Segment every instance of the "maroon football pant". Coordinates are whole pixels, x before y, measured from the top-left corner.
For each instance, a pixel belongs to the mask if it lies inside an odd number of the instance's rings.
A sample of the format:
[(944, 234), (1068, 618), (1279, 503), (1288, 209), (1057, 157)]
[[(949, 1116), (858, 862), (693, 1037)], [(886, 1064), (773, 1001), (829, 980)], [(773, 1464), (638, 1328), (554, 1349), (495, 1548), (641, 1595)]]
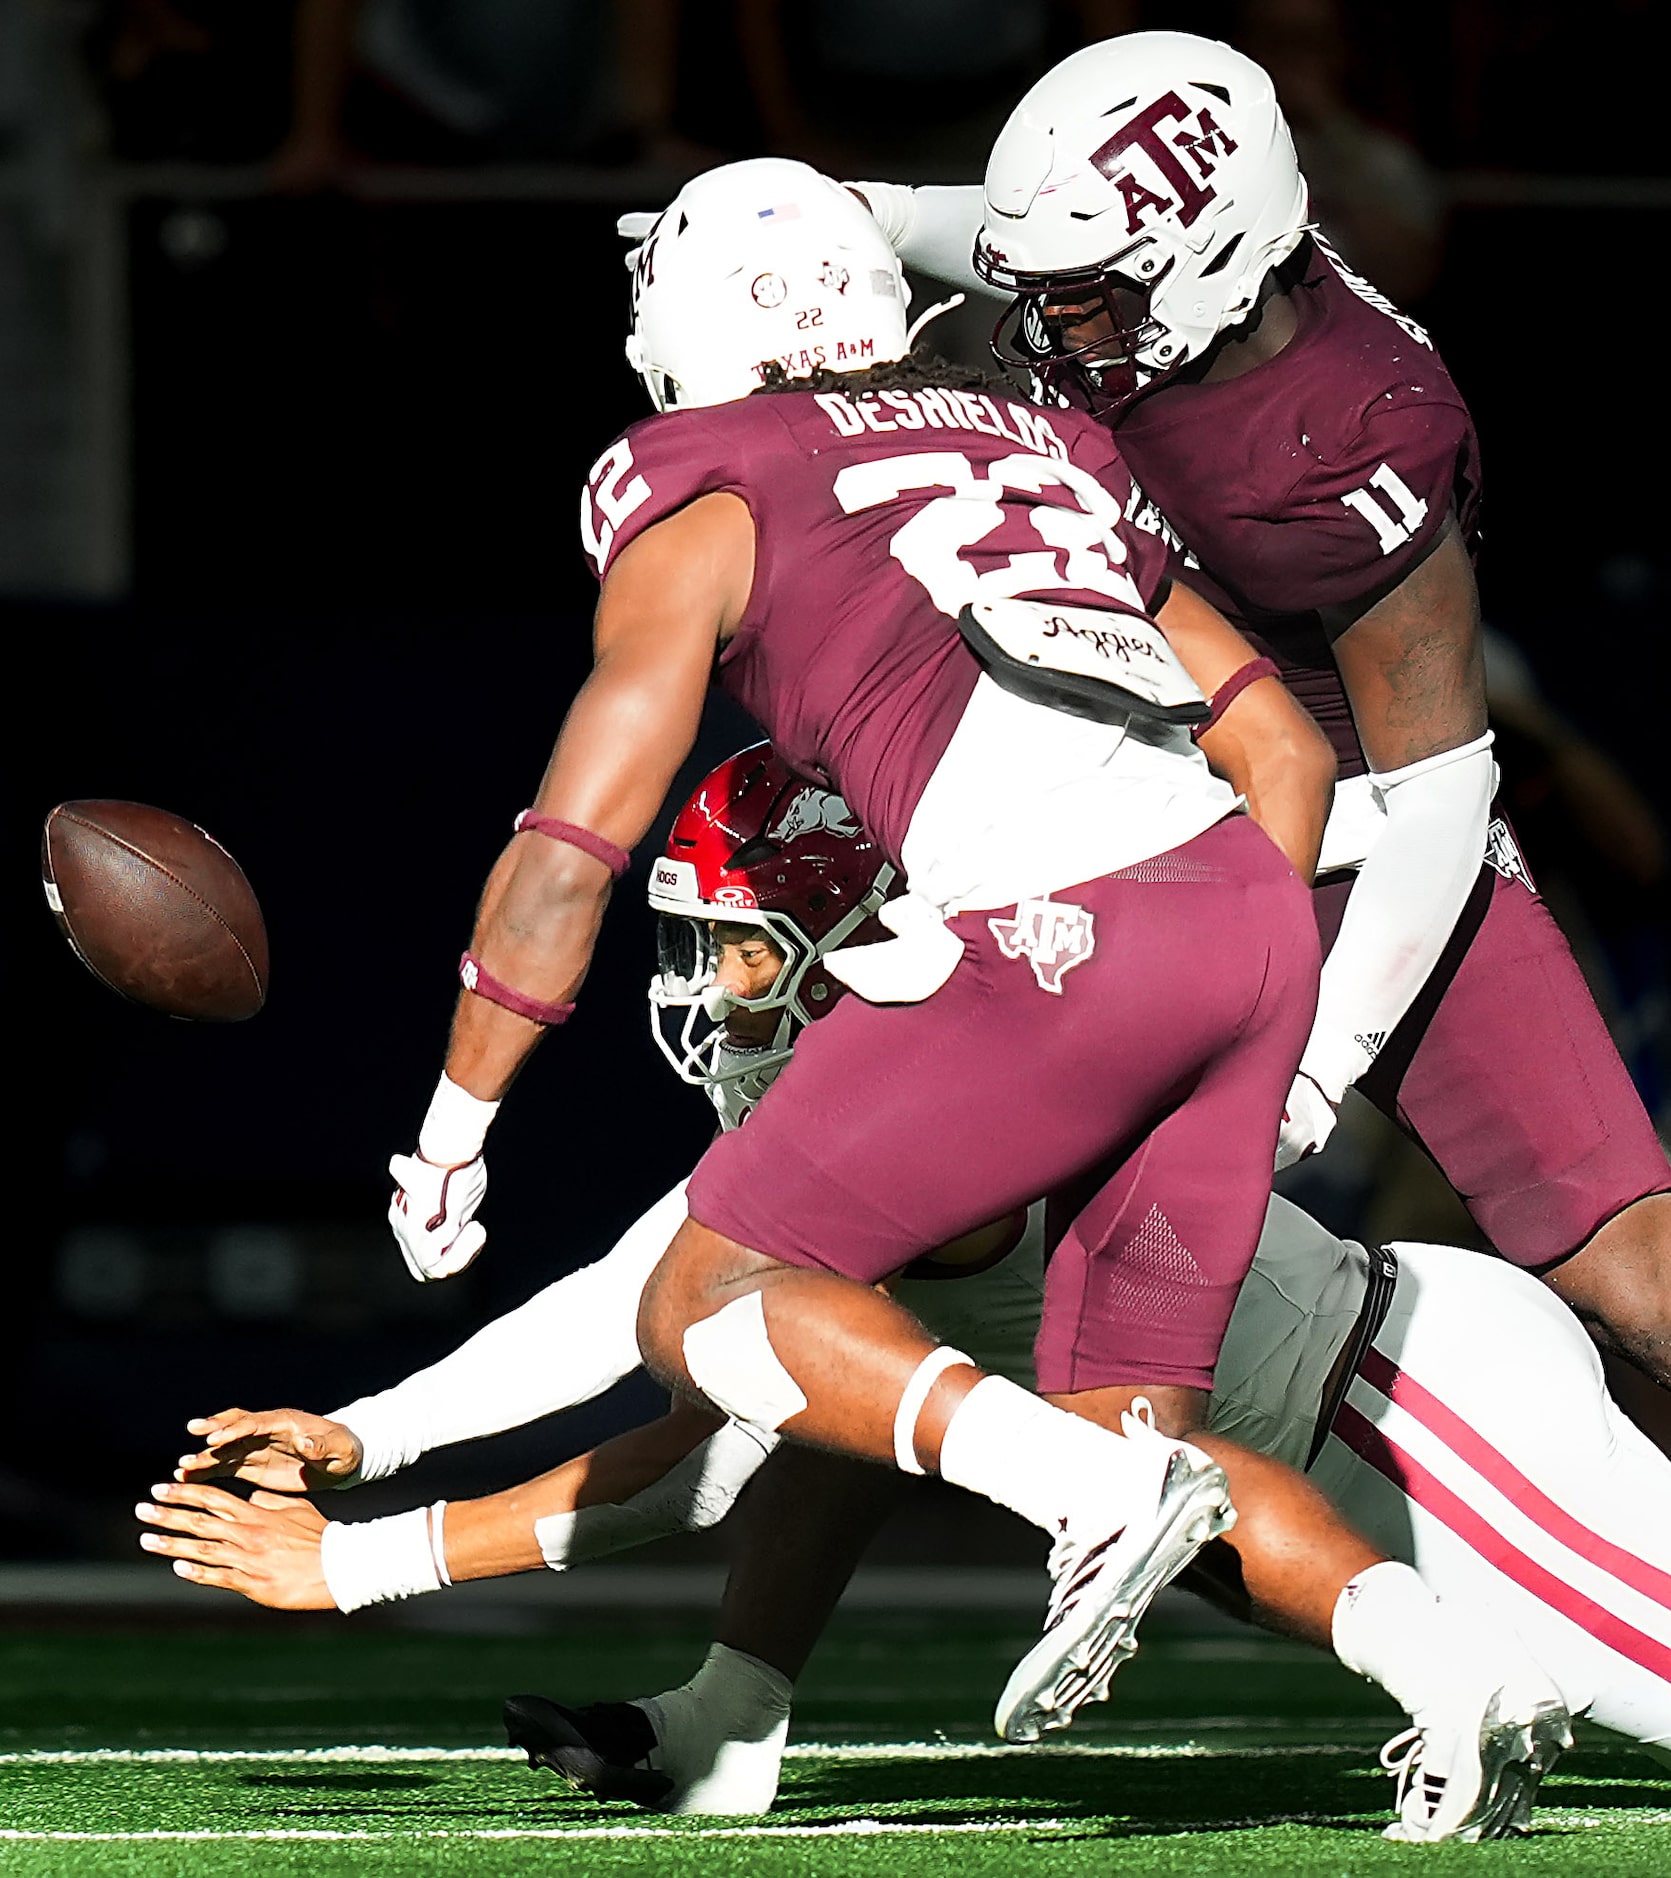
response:
[(1130, 1383), (1206, 1388), (1264, 1217), (1280, 1112), (1314, 1012), (1319, 941), (1305, 890), (1281, 855), (1249, 819), (1236, 814), (1172, 853), (1051, 896), (1090, 917), (1095, 948), (1056, 975), (1047, 957), (1006, 956), (995, 924), (1014, 948), (1013, 909), (962, 915), (952, 923), (966, 950), (950, 981), (921, 1004), (872, 1005), (851, 994), (802, 1036), (793, 1059), (744, 1127), (715, 1141), (688, 1184), (690, 1216), (743, 1245), (782, 1261), (876, 1283), (916, 1257), (1105, 1165), (1117, 1169), (1074, 1220), (1050, 1265), (1037, 1351), (1039, 1387), (1053, 1393)]
[[(1440, 963), (1358, 1089), (1422, 1145), (1461, 1197), (1493, 1246), (1517, 1266), (1538, 1267), (1577, 1250), (1609, 1219), (1637, 1198), (1671, 1188), (1671, 1165), (1562, 934), (1525, 875), (1506, 877), (1487, 864)], [(1317, 915), (1326, 949), (1338, 933), (1352, 881), (1336, 877), (1316, 889)]]

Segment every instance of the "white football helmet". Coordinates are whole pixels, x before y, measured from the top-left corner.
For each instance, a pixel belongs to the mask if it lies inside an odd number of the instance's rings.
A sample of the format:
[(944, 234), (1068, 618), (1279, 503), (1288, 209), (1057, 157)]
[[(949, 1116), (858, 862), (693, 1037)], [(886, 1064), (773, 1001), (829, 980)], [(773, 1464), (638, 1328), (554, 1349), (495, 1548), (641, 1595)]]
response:
[(860, 370), (907, 353), (907, 291), (901, 265), (871, 215), (842, 187), (801, 162), (765, 157), (708, 170), (685, 186), (627, 258), (633, 272), (633, 329), (625, 350), (658, 410), (712, 405), (745, 397), (762, 383), (762, 364), (775, 359), (789, 377), (805, 377), (821, 367), (840, 372)]
[[(1098, 407), (1121, 403), (1143, 384), (1199, 355), (1218, 334), (1247, 317), (1269, 270), (1295, 251), (1307, 229), (1308, 198), (1289, 130), (1264, 69), (1223, 43), (1179, 32), (1141, 32), (1102, 41), (1067, 58), (1026, 93), (994, 145), (986, 176), (986, 218), (975, 247), (975, 269), (989, 283), (1019, 296), (1001, 326), (1014, 325), (1002, 356), (1024, 362), (1054, 389), (1062, 378), (1076, 381)], [(1074, 334), (1094, 325), (1096, 337), (1075, 344)]]

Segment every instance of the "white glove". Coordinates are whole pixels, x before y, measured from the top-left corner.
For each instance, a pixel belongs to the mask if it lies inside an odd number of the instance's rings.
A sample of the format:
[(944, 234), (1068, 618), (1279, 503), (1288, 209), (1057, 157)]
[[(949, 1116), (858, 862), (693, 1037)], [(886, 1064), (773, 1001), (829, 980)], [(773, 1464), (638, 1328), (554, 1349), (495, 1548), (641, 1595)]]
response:
[(388, 1167), (397, 1184), (387, 1217), (412, 1277), (420, 1283), (451, 1277), (469, 1266), (485, 1245), (485, 1228), (473, 1220), (488, 1183), (483, 1155), (479, 1152), (471, 1161), (451, 1167), (437, 1165), (416, 1155), (394, 1155)]
[(1336, 1123), (1337, 1109), (1313, 1079), (1303, 1072), (1296, 1075), (1287, 1099), (1276, 1150), (1275, 1171), (1280, 1172), (1322, 1149)]

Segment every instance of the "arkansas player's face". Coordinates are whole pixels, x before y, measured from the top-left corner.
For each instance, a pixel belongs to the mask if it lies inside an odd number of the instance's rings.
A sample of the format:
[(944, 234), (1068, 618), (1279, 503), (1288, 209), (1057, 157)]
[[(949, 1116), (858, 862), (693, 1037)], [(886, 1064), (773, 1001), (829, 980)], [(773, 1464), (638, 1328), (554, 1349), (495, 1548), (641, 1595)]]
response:
[[(717, 955), (713, 984), (734, 998), (755, 1000), (770, 992), (786, 960), (782, 951), (761, 929), (746, 924), (714, 923), (713, 932)], [(754, 1012), (732, 1008), (723, 1019), (729, 1041), (744, 1047), (769, 1045), (773, 1040), (781, 1014), (776, 1011)]]

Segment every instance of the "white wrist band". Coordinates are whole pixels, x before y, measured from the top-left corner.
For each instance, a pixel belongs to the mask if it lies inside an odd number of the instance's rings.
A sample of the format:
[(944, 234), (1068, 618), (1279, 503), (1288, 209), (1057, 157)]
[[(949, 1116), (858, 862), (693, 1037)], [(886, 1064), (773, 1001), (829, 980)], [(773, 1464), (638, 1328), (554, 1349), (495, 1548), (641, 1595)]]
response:
[(432, 1509), (424, 1507), (409, 1512), (353, 1524), (327, 1523), (320, 1538), (320, 1563), (326, 1585), (339, 1611), (348, 1612), (373, 1604), (397, 1600), (440, 1589), (443, 1581), (437, 1570), (432, 1539)]
[(445, 1552), (444, 1523), (447, 1501), (439, 1500), (428, 1509), (429, 1518), (428, 1529), (432, 1562), (441, 1585), (450, 1587), (453, 1583), (447, 1566)]
[(418, 1154), (436, 1166), (454, 1166), (472, 1161), (480, 1154), (487, 1132), (500, 1106), (500, 1102), (477, 1099), (443, 1073), (418, 1136)]

